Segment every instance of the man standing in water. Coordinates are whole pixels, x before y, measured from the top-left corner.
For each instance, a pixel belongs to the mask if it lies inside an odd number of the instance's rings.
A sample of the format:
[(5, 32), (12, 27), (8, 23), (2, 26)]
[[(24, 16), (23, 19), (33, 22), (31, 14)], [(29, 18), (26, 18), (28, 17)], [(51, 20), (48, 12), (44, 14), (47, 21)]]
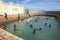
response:
[(8, 26), (4, 25), (3, 29), (7, 29), (5, 28)]
[(42, 28), (38, 28), (40, 29), (35, 29), (34, 28), (33, 33), (34, 35), (37, 31), (41, 31)]
[(14, 31), (16, 31), (16, 24), (14, 24)]
[(3, 13), (5, 14), (5, 18), (8, 19), (7, 14), (8, 13)]
[(33, 26), (34, 25), (30, 24), (30, 27), (33, 28)]
[(33, 35), (36, 33), (37, 29), (33, 29)]
[(49, 24), (50, 29), (51, 28), (51, 24)]
[(44, 26), (47, 26), (47, 23), (45, 23)]

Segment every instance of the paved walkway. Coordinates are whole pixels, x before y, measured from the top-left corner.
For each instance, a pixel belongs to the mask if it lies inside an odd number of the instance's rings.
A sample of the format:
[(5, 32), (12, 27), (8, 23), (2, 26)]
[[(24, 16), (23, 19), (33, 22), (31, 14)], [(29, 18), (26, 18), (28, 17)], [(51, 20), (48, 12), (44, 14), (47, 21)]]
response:
[(0, 25), (4, 25), (17, 20), (18, 18), (17, 19), (17, 14), (13, 15), (8, 15), (8, 19), (7, 20), (4, 16), (0, 16)]
[[(22, 20), (26, 18), (29, 18), (29, 14), (28, 16), (29, 13), (31, 17), (36, 16), (52, 16), (56, 17), (60, 22), (60, 10), (59, 12), (57, 11), (51, 11), (47, 12), (49, 11), (45, 12), (41, 12), (35, 11), (31, 11), (27, 14), (26, 12), (22, 14), (20, 14), (21, 21)], [(4, 25), (14, 21), (17, 21), (18, 19), (18, 14), (13, 14), (15, 15), (8, 15), (8, 19), (7, 20), (4, 16), (0, 16), (0, 25)]]
[(23, 39), (16, 36), (0, 28), (0, 40), (23, 40)]

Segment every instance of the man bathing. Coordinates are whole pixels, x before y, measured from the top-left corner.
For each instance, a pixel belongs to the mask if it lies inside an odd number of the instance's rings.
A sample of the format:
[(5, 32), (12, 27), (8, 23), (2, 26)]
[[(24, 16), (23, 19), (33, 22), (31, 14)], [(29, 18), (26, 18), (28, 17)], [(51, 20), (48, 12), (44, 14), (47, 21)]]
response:
[(35, 29), (34, 28), (33, 33), (34, 35), (37, 31), (41, 31), (42, 28), (38, 28), (40, 29)]
[(33, 36), (37, 31), (37, 29), (33, 29)]
[(39, 28), (39, 32), (41, 29), (43, 28)]
[(16, 31), (16, 24), (14, 24), (14, 31)]
[(30, 24), (30, 27), (33, 28), (33, 26), (34, 25)]
[(49, 24), (50, 29), (51, 28), (51, 24)]
[(5, 28), (8, 26), (4, 25), (3, 29), (7, 29)]
[(47, 26), (47, 23), (45, 23), (44, 26)]

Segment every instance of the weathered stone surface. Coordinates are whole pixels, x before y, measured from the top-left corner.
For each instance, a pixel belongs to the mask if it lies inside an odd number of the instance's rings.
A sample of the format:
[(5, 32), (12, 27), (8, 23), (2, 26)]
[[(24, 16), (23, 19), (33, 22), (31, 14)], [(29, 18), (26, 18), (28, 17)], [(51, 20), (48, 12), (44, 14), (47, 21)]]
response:
[[(60, 11), (29, 11), (28, 14), (26, 12), (22, 14), (20, 14), (20, 19), (22, 20), (26, 18), (29, 18), (31, 15), (31, 17), (36, 16), (51, 16), (56, 17), (60, 22)], [(0, 25), (4, 25), (14, 21), (17, 21), (18, 19), (18, 14), (13, 14), (15, 15), (11, 14), (13, 15), (8, 15), (8, 19), (7, 20), (4, 16), (0, 16)], [(30, 16), (29, 17), (29, 15), (30, 15)]]
[(4, 30), (0, 29), (0, 34), (4, 32)]
[(23, 40), (23, 39), (16, 36), (0, 28), (0, 40)]

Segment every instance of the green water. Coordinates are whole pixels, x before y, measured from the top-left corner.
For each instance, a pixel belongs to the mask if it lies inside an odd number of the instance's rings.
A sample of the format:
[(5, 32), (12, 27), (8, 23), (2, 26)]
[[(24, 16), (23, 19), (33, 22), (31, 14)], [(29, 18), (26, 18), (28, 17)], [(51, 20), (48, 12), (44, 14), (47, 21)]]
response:
[[(23, 21), (24, 22), (19, 22), (18, 24), (18, 21), (8, 24), (7, 25), (6, 31), (10, 32), (11, 33), (24, 39), (25, 40), (60, 40), (60, 23), (57, 19), (53, 17), (43, 16), (36, 16), (34, 17), (28, 18)], [(33, 29), (40, 29), (38, 28), (42, 28), (41, 31), (37, 31), (33, 36)], [(16, 29), (18, 30), (14, 31), (14, 30), (13, 26), (14, 28), (14, 24), (16, 24)], [(30, 22), (33, 26), (33, 27), (32, 29), (29, 25)], [(47, 22), (48, 23), (47, 26), (43, 25)], [(49, 24), (51, 24), (52, 25), (50, 29)], [(36, 23), (35, 20), (35, 19), (38, 19)], [(0, 26), (2, 29), (3, 27), (4, 26)], [(47, 20), (47, 18), (48, 18), (48, 19)]]

